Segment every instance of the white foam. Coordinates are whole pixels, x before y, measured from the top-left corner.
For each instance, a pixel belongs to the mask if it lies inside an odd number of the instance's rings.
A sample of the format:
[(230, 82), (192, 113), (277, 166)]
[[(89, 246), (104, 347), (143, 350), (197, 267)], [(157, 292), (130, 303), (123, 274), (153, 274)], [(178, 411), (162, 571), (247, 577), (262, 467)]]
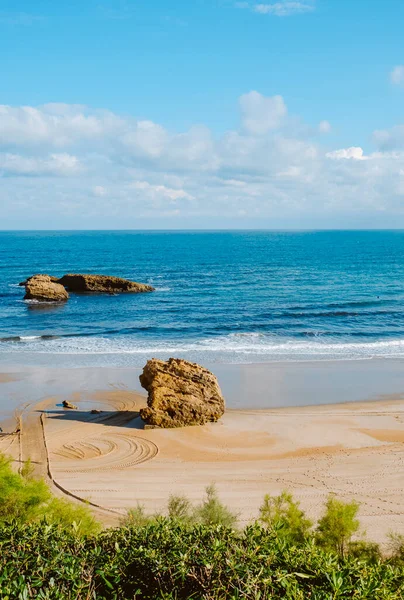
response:
[[(131, 355), (139, 357), (163, 356), (184, 356), (196, 361), (205, 360), (212, 362), (254, 362), (286, 360), (360, 359), (378, 357), (404, 357), (404, 339), (377, 341), (341, 341), (324, 337), (320, 338), (297, 340), (265, 335), (254, 332), (246, 332), (186, 342), (180, 340), (163, 342), (159, 340), (154, 341), (137, 339), (131, 336), (108, 337), (72, 337), (45, 339), (40, 336), (25, 336), (20, 338), (22, 342), (31, 342), (28, 350), (46, 354), (46, 353), (77, 355)], [(0, 352), (24, 352), (24, 344), (0, 344)]]

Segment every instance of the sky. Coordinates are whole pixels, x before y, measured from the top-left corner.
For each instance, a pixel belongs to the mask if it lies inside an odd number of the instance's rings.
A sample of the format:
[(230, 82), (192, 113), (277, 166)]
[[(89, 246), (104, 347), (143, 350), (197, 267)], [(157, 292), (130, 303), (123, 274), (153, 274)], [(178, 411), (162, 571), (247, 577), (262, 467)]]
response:
[(400, 0), (69, 0), (0, 0), (0, 229), (167, 229), (284, 228), (404, 228), (404, 2)]

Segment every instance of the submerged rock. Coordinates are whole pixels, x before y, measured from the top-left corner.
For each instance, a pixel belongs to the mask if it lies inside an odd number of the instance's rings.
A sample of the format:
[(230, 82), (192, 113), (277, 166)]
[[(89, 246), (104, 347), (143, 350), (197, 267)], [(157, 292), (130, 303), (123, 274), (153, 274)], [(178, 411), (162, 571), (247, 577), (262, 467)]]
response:
[(155, 291), (152, 286), (113, 276), (84, 274), (67, 274), (58, 280), (58, 283), (62, 284), (69, 292), (90, 292), (114, 294), (117, 293), (138, 293)]
[(67, 300), (69, 296), (65, 288), (61, 284), (57, 283), (48, 275), (36, 275), (31, 277), (26, 281), (25, 286), (26, 293), (23, 299), (30, 300), (36, 300), (44, 302), (63, 302)]
[(180, 359), (171, 358), (167, 361), (152, 359), (147, 362), (139, 379), (142, 386), (148, 393), (147, 408), (140, 409), (140, 416), (148, 426), (167, 428), (179, 427), (191, 425), (202, 425), (208, 422), (215, 422), (224, 414), (225, 404), (217, 379), (211, 372), (197, 364)]

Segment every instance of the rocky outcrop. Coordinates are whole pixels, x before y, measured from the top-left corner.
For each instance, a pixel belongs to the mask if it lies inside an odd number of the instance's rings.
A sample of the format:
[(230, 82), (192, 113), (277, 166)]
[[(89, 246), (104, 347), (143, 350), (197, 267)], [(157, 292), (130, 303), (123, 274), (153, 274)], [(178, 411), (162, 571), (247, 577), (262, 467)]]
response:
[(23, 299), (30, 300), (37, 300), (43, 302), (63, 302), (67, 300), (69, 296), (65, 288), (61, 285), (52, 281), (51, 277), (44, 275), (35, 275), (27, 280), (25, 287), (26, 293)]
[(148, 426), (167, 428), (179, 427), (191, 425), (202, 425), (208, 422), (215, 422), (223, 415), (225, 408), (225, 402), (216, 378), (211, 372), (197, 364), (180, 359), (171, 358), (167, 361), (152, 359), (147, 362), (139, 379), (142, 386), (148, 393), (147, 407), (140, 410), (140, 416)]
[(36, 274), (29, 277), (26, 280), (19, 283), (19, 286), (26, 286), (33, 278), (40, 277), (50, 277), (48, 278), (52, 281), (50, 282), (58, 283), (59, 279), (56, 277), (43, 274)]
[(86, 293), (86, 292), (105, 293), (133, 293), (150, 292), (154, 290), (153, 286), (139, 283), (118, 277), (102, 275), (80, 274), (67, 274), (58, 280), (58, 283), (62, 284), (68, 291)]

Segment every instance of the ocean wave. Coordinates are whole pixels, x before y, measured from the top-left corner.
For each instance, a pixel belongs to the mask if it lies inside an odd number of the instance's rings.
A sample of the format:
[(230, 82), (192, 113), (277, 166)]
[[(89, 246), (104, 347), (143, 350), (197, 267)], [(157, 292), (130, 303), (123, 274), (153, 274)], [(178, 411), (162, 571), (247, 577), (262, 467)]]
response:
[(12, 341), (17, 343), (0, 345), (0, 352), (32, 352), (44, 354), (56, 354), (97, 356), (102, 355), (115, 357), (110, 364), (119, 364), (119, 356), (133, 356), (135, 362), (141, 363), (153, 356), (161, 357), (178, 356), (201, 362), (259, 362), (285, 360), (361, 359), (377, 357), (404, 357), (404, 339), (363, 341), (359, 340), (341, 340), (319, 336), (305, 339), (287, 338), (261, 334), (254, 332), (244, 332), (190, 341), (181, 341), (143, 340), (125, 337), (116, 337), (72, 336), (68, 337), (52, 336), (17, 336), (4, 338), (0, 341)]

